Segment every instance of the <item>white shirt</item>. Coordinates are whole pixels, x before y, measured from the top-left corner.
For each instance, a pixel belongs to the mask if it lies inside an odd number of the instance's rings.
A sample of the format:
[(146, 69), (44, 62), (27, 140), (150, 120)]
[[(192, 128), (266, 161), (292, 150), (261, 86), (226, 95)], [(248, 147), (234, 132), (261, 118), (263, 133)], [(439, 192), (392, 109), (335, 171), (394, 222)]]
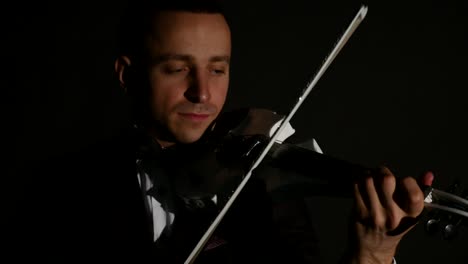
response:
[[(174, 220), (174, 215), (172, 212), (168, 212), (163, 209), (161, 202), (157, 201), (153, 196), (147, 194), (147, 191), (153, 187), (153, 183), (148, 175), (140, 170), (139, 169), (137, 174), (140, 186), (142, 189), (145, 200), (145, 205), (148, 216), (152, 218), (153, 228), (153, 241), (156, 241), (160, 236), (162, 232), (167, 225), (171, 226)], [(140, 160), (137, 160), (137, 167), (140, 166)]]

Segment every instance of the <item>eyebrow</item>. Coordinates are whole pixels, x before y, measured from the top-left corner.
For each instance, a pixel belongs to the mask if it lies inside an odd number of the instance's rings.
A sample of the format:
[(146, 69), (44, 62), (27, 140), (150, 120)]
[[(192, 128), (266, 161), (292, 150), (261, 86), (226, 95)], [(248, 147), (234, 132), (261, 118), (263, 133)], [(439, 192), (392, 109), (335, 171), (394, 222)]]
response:
[[(163, 54), (157, 56), (152, 59), (152, 63), (155, 64), (159, 64), (159, 63), (171, 60), (188, 61), (193, 61), (195, 60), (193, 56), (192, 55), (184, 54)], [(230, 56), (226, 55), (221, 55), (217, 56), (214, 56), (210, 57), (209, 61), (212, 62), (226, 62), (228, 65), (230, 62)]]
[(223, 56), (215, 56), (211, 57), (209, 61), (212, 62), (226, 62), (228, 65), (230, 62), (230, 56), (225, 55)]

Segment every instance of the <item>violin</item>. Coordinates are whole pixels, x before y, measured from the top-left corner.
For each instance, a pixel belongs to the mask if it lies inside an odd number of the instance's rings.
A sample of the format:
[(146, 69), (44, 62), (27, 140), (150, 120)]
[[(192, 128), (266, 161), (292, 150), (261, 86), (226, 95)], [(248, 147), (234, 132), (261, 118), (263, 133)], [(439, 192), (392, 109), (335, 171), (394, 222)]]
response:
[[(177, 219), (190, 219), (173, 235), (185, 239), (185, 245), (179, 244), (178, 252), (184, 252), (183, 256), (187, 255), (191, 249), (227, 203), (254, 162), (268, 143), (275, 128), (285, 117), (265, 109), (244, 108), (224, 113), (219, 116), (199, 141), (191, 144), (177, 144), (164, 150), (163, 162), (170, 170), (174, 191), (188, 214)], [(263, 163), (254, 170), (251, 181), (258, 186), (242, 191), (250, 193), (246, 195), (261, 200), (267, 196), (275, 203), (317, 196), (352, 197), (354, 182), (378, 171), (366, 167), (320, 153), (315, 148), (313, 142), (298, 144), (287, 143), (286, 136), (282, 136), (282, 140), (274, 143), (265, 157)], [(449, 192), (442, 191), (426, 186), (420, 186), (424, 191), (426, 199), (426, 229), (430, 234), (442, 230), (445, 239), (453, 238), (460, 227), (468, 223), (468, 200)], [(239, 220), (239, 215), (245, 215), (243, 207), (226, 218), (228, 223), (214, 233), (228, 233), (227, 238), (234, 237), (229, 231)], [(270, 206), (261, 202), (253, 205), (246, 211)], [(259, 222), (269, 223), (267, 212)], [(216, 199), (216, 206), (210, 205), (205, 201)], [(246, 202), (240, 202), (238, 206), (245, 206)], [(203, 247), (210, 247), (209, 243)], [(257, 189), (259, 184), (264, 185)]]
[[(252, 176), (255, 181), (263, 183), (264, 191), (274, 199), (285, 200), (318, 195), (326, 195), (351, 197), (353, 182), (374, 172), (374, 170), (315, 152), (313, 143), (298, 145), (283, 143), (291, 133), (289, 121), (341, 49), (364, 18), (367, 12), (367, 7), (362, 7), (320, 69), (299, 98), (298, 102), (286, 117), (264, 109), (241, 109), (221, 115), (200, 140), (192, 144), (178, 144), (164, 150), (163, 161), (171, 170), (173, 188), (175, 196), (179, 197), (188, 213), (186, 218), (195, 219), (204, 219), (189, 227), (201, 227), (194, 231), (184, 230), (179, 232), (181, 236), (187, 237), (184, 232), (191, 232), (191, 237), (201, 237), (184, 263), (193, 263), (215, 231), (235, 200)], [(442, 225), (448, 238), (455, 228), (468, 220), (468, 199), (427, 186), (420, 186), (425, 194), (425, 204), (428, 209), (438, 209), (457, 216), (446, 218), (439, 213), (432, 214), (426, 224), (427, 231), (434, 232)], [(208, 206), (208, 201), (215, 199), (217, 206)], [(190, 244), (194, 244), (196, 239), (190, 239)], [(452, 219), (456, 219), (455, 223), (447, 223)], [(187, 254), (187, 246), (182, 250)]]

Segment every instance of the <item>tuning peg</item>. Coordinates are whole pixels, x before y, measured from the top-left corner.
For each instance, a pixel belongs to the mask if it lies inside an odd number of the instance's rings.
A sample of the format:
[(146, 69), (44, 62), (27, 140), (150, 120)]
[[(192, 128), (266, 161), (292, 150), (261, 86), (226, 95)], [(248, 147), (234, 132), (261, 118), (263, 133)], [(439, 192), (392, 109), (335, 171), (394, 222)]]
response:
[(450, 240), (456, 237), (460, 232), (460, 228), (466, 224), (468, 224), (468, 189), (462, 189), (460, 183), (457, 181), (449, 186), (445, 192), (437, 189), (432, 188), (425, 201), (426, 208), (437, 210), (429, 210), (425, 227), (426, 231), (431, 234), (437, 233), (440, 229), (445, 240)]
[(428, 220), (426, 221), (425, 228), (426, 232), (432, 235), (439, 232), (441, 224), (441, 218), (442, 220), (441, 213), (438, 211), (432, 211), (428, 213)]
[[(451, 240), (455, 238), (458, 234), (459, 233), (458, 231), (459, 227), (463, 220), (462, 218), (452, 215), (448, 215), (447, 218), (448, 223), (443, 227), (443, 238), (447, 240)], [(458, 195), (462, 192), (461, 187), (460, 181), (456, 180), (447, 190), (449, 193)], [(462, 197), (468, 195), (468, 192), (464, 189)]]
[(456, 237), (458, 229), (456, 225), (452, 224), (446, 224), (443, 230), (443, 238), (447, 240), (450, 240)]
[(430, 218), (426, 223), (425, 228), (428, 233), (432, 235), (438, 232), (440, 227), (440, 219)]
[(444, 226), (443, 233), (443, 235), (444, 239), (449, 240), (453, 239), (454, 238), (458, 235), (459, 232), (458, 231), (460, 226), (464, 219), (460, 218), (457, 218), (456, 223), (450, 223)]

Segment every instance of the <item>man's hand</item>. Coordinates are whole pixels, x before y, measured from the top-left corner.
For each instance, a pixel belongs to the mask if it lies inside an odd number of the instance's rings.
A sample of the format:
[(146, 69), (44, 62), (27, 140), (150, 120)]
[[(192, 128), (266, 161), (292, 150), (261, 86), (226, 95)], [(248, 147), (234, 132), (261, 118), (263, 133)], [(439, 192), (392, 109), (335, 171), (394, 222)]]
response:
[[(388, 168), (384, 167), (371, 175), (354, 184), (355, 206), (351, 229), (352, 227), (349, 261), (352, 263), (376, 263), (391, 264), (392, 260), (399, 242), (402, 238), (417, 222), (417, 218), (421, 213), (424, 207), (424, 195), (416, 180), (410, 177), (397, 180)], [(431, 186), (434, 177), (431, 172), (427, 172), (421, 179), (421, 184)]]

